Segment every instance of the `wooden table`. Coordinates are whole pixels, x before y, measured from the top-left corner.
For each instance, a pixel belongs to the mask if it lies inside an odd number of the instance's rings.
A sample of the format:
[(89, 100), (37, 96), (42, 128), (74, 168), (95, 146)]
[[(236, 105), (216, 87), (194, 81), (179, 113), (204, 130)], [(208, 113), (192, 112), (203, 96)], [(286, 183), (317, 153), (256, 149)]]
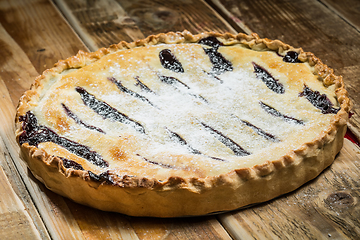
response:
[(287, 43), (313, 53), (334, 69), (336, 73), (343, 76), (354, 106), (349, 128), (358, 140), (360, 135), (360, 50), (360, 1), (354, 0), (244, 0), (240, 1), (230, 0), (84, 0), (0, 0), (0, 188), (0, 239), (232, 239), (360, 239), (360, 148), (345, 138), (344, 146), (334, 164), (323, 172), (320, 176), (296, 191), (269, 202), (241, 210), (213, 216), (169, 219), (137, 218), (92, 209), (75, 203), (49, 191), (30, 174), (24, 163), (18, 156), (19, 149), (14, 138), (14, 117), (16, 105), (21, 94), (28, 89), (36, 76), (59, 60), (76, 54), (78, 50), (92, 51), (123, 40), (131, 41), (161, 32), (188, 30), (193, 33), (205, 31), (258, 33), (262, 37), (282, 40)]

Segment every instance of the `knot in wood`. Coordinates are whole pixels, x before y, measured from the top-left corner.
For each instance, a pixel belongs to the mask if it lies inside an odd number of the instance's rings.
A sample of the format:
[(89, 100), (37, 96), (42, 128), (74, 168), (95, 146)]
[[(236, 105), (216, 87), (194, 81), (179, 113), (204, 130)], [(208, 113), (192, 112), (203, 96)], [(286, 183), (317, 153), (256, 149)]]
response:
[(325, 204), (332, 208), (341, 209), (349, 207), (354, 203), (354, 198), (349, 194), (345, 192), (337, 192), (330, 194), (325, 200)]

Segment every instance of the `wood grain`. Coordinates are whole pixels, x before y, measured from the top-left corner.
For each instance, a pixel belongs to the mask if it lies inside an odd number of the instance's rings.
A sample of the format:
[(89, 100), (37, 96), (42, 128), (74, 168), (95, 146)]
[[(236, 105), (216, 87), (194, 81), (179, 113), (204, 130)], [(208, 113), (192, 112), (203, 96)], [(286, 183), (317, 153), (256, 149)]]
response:
[(101, 47), (107, 47), (111, 44), (117, 43), (123, 40), (130, 42), (146, 37), (146, 36), (163, 32), (188, 30), (193, 33), (197, 33), (205, 31), (231, 32), (235, 33), (234, 29), (216, 12), (203, 1), (199, 0), (177, 1), (176, 0), (164, 1), (124, 0), (120, 1), (110, 0), (103, 1), (97, 0), (92, 1), (70, 0), (55, 0), (57, 5), (77, 32), (82, 38), (88, 47), (93, 51)]
[[(240, 28), (243, 25), (254, 32), (258, 33), (262, 37), (266, 37), (272, 39), (279, 39), (295, 47), (301, 47), (306, 51), (312, 52), (326, 64), (333, 68), (337, 75), (343, 75), (345, 83), (351, 99), (354, 105), (353, 110), (354, 114), (350, 121), (355, 133), (359, 140), (360, 134), (360, 95), (358, 91), (360, 87), (360, 57), (360, 33), (356, 28), (333, 11), (320, 2), (315, 0), (301, 0), (297, 1), (277, 0), (244, 1), (224, 0), (209, 0), (209, 3), (220, 11), (227, 9), (221, 13), (227, 17), (234, 27)], [(353, 11), (357, 11), (357, 17), (360, 14), (358, 1), (347, 1), (356, 3)], [(351, 6), (343, 5), (343, 1), (338, 1), (337, 5), (342, 5), (343, 12)], [(238, 25), (239, 20), (242, 25)], [(238, 21), (231, 20), (238, 19)]]
[(18, 103), (20, 97), (24, 92), (25, 90), (29, 89), (31, 85), (38, 73), (33, 66), (29, 61), (27, 56), (16, 43), (0, 24), (0, 47), (1, 51), (0, 70), (0, 77), (4, 82), (4, 86), (3, 92), (9, 94), (9, 97), (12, 101), (11, 105), (15, 107)]
[[(50, 1), (48, 0), (31, 0), (27, 1), (19, 0), (2, 0), (0, 3), (0, 22), (7, 33), (18, 45), (26, 55), (30, 62), (38, 73), (42, 72), (46, 69), (52, 67), (58, 60), (67, 58), (75, 54), (80, 50), (87, 50), (80, 40)], [(22, 71), (14, 71), (13, 76), (14, 76)]]
[(360, 149), (349, 141), (345, 139), (344, 147), (336, 159), (333, 165), (328, 168), (318, 177), (294, 192), (288, 194), (266, 203), (250, 208), (225, 214), (219, 216), (219, 219), (234, 239), (360, 239), (360, 206), (358, 203), (360, 199)]
[[(50, 239), (44, 226), (39, 216), (35, 210), (32, 204), (27, 204), (27, 208), (23, 203), (24, 199), (30, 200), (29, 195), (20, 199), (11, 184), (3, 169), (6, 168), (7, 162), (6, 157), (7, 155), (5, 146), (1, 137), (0, 138), (0, 207), (0, 239), (13, 239), (20, 237), (23, 239)], [(12, 174), (11, 178), (15, 178)], [(16, 185), (15, 189), (19, 189)], [(29, 217), (31, 213), (33, 217)]]
[(360, 30), (360, 2), (356, 0), (344, 0), (340, 1), (332, 0), (320, 0), (322, 3), (337, 15), (338, 15), (346, 21), (351, 25), (355, 27), (359, 32)]
[(126, 41), (131, 42), (138, 39), (144, 38), (144, 36), (135, 23), (115, 0), (93, 1), (74, 1), (70, 0), (66, 1), (60, 0), (55, 0), (56, 5), (57, 5), (71, 25), (83, 40), (90, 50), (94, 51), (101, 47), (107, 47), (112, 44), (122, 41)]

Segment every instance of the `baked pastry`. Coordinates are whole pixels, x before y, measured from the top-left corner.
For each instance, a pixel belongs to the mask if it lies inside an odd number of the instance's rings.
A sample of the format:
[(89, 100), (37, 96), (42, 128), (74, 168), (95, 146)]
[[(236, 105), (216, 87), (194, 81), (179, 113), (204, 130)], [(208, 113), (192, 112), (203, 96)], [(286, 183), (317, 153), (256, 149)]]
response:
[(73, 200), (102, 210), (118, 212), (134, 216), (172, 217), (201, 215), (232, 210), (251, 204), (266, 201), (293, 190), (315, 177), (331, 164), (343, 145), (350, 104), (341, 76), (334, 75), (333, 71), (312, 54), (292, 47), (278, 40), (260, 39), (257, 35), (206, 33), (195, 35), (185, 32), (154, 35), (132, 43), (121, 42), (93, 53), (80, 52), (75, 56), (59, 62), (36, 79), (30, 90), (21, 97), (16, 116), (16, 136), (24, 158), (33, 174), (51, 190)]

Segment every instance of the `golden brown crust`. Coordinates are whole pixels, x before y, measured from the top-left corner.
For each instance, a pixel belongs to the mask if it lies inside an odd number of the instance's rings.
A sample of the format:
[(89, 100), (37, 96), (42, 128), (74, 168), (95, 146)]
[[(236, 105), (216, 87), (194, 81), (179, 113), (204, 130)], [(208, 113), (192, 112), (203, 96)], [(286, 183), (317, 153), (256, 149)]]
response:
[(325, 86), (335, 85), (335, 93), (341, 109), (337, 114), (333, 116), (327, 128), (311, 142), (304, 143), (301, 147), (290, 152), (276, 160), (264, 162), (255, 166), (236, 169), (220, 175), (200, 178), (192, 176), (188, 178), (174, 176), (161, 181), (155, 178), (139, 177), (124, 175), (120, 177), (108, 170), (112, 180), (94, 178), (89, 171), (66, 168), (61, 159), (25, 142), (21, 147), (22, 155), (34, 175), (50, 189), (77, 202), (108, 211), (114, 211), (135, 216), (146, 216), (169, 217), (209, 214), (213, 212), (233, 210), (247, 205), (269, 200), (280, 195), (291, 191), (317, 176), (323, 169), (330, 165), (341, 148), (346, 130), (346, 124), (350, 107), (350, 101), (341, 76), (334, 75), (333, 70), (325, 65), (311, 53), (305, 52), (301, 49), (296, 49), (278, 40), (260, 39), (258, 35), (206, 33), (195, 35), (185, 31), (181, 33), (172, 33), (153, 35), (133, 43), (121, 42), (108, 48), (102, 48), (95, 52), (91, 53), (80, 52), (76, 55), (65, 60), (60, 61), (52, 68), (46, 71), (36, 79), (30, 90), (21, 97), (16, 116), (16, 134), (18, 143), (23, 130), (20, 116), (24, 116), (36, 103), (44, 86), (44, 82), (48, 81), (57, 74), (69, 69), (81, 68), (95, 62), (109, 54), (120, 50), (159, 44), (192, 43), (209, 36), (215, 36), (226, 45), (240, 43), (251, 49), (259, 51), (271, 50), (281, 55), (291, 50), (299, 54), (298, 60), (306, 62), (314, 69), (314, 74), (320, 75)]

